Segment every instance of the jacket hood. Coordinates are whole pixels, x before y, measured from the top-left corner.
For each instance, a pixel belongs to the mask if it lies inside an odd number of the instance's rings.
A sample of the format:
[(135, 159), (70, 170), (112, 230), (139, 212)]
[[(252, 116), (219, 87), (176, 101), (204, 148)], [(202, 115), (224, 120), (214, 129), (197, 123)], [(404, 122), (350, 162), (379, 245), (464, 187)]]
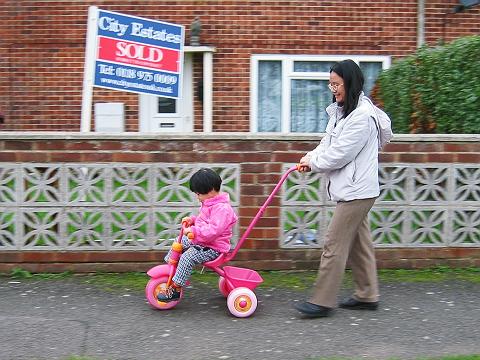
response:
[[(335, 102), (331, 104), (326, 108), (326, 111), (329, 117), (333, 117), (338, 111), (338, 115), (343, 114), (343, 107), (339, 106), (337, 102)], [(356, 109), (369, 103), (368, 99), (365, 95), (363, 91), (360, 94), (358, 103)], [(370, 111), (371, 115), (375, 118), (377, 118), (377, 116), (374, 111)]]

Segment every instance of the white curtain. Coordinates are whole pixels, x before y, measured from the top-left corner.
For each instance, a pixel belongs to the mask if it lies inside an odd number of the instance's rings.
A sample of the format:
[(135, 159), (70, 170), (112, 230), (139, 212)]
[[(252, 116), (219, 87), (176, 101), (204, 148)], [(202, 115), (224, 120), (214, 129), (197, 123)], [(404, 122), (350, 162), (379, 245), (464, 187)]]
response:
[(259, 61), (258, 78), (258, 114), (257, 118), (258, 130), (260, 132), (281, 132), (281, 106), (282, 100), (281, 96), (282, 90), (282, 72), (281, 61)]
[(324, 132), (328, 121), (328, 118), (325, 109), (331, 102), (332, 96), (328, 88), (328, 80), (291, 80), (291, 132), (302, 132), (313, 133)]

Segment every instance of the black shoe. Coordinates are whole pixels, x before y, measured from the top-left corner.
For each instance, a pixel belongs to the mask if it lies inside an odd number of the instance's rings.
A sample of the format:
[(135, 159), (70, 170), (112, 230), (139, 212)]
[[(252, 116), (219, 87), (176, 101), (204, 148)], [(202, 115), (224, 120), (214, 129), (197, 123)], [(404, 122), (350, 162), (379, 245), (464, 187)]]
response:
[(349, 298), (349, 299), (342, 301), (339, 305), (339, 307), (347, 309), (356, 310), (377, 310), (380, 303), (376, 302), (365, 302), (359, 301), (353, 298)]
[(309, 317), (325, 317), (329, 316), (332, 311), (332, 309), (311, 303), (306, 301), (302, 301), (294, 304), (294, 308), (296, 309), (303, 314)]
[(172, 286), (170, 286), (158, 294), (157, 297), (158, 301), (163, 302), (167, 302), (176, 301), (180, 299), (181, 292), (181, 288), (179, 288)]

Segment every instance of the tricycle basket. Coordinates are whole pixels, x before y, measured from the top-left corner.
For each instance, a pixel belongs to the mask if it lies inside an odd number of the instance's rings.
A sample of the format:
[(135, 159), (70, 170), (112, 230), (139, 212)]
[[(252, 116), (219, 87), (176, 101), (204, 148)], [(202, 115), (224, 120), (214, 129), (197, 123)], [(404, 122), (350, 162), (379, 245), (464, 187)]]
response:
[(255, 289), (259, 284), (263, 282), (262, 277), (255, 271), (250, 269), (231, 266), (224, 266), (223, 270), (225, 273), (225, 278), (230, 281), (232, 285), (236, 288), (237, 287), (245, 287), (251, 290)]

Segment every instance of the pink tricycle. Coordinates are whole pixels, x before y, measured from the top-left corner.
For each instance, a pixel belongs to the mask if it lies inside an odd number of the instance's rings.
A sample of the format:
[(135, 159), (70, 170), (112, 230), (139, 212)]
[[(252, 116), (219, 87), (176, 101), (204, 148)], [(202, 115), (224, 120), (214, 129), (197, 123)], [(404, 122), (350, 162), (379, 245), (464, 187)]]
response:
[[(222, 254), (215, 259), (206, 263), (202, 264), (219, 275), (218, 287), (222, 295), (227, 298), (227, 305), (231, 314), (237, 317), (247, 317), (253, 314), (257, 307), (257, 297), (253, 291), (263, 280), (261, 276), (255, 271), (250, 269), (231, 266), (222, 266), (234, 258), (253, 228), (264, 212), (290, 173), (299, 169), (298, 165), (290, 168), (287, 171), (282, 177), (258, 212), (233, 250), (226, 254)], [(183, 287), (181, 291), (180, 299), (176, 301), (162, 302), (157, 299), (158, 294), (170, 285), (177, 266), (178, 260), (182, 252), (182, 246), (181, 241), (185, 224), (182, 224), (179, 236), (172, 245), (172, 251), (169, 263), (155, 266), (146, 273), (151, 277), (146, 286), (146, 296), (150, 305), (156, 309), (165, 310), (175, 307), (183, 296)]]

